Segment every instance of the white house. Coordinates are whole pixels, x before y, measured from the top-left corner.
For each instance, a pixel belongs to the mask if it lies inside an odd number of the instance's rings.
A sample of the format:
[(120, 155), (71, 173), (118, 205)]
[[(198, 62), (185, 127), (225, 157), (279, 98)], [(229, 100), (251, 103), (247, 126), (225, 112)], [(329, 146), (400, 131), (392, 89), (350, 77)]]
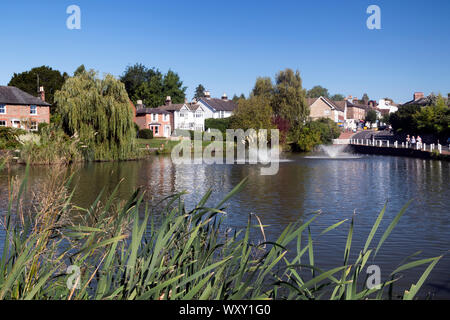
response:
[(205, 121), (206, 115), (208, 110), (202, 105), (197, 103), (190, 103), (186, 102), (182, 104), (172, 104), (170, 95), (166, 99), (166, 105), (157, 108), (172, 113), (171, 119), (173, 119), (172, 127), (175, 131), (175, 129), (187, 130), (200, 131), (204, 131), (205, 127)]
[(209, 91), (205, 91), (205, 97), (198, 100), (197, 104), (199, 104), (205, 112), (205, 119), (212, 118), (227, 118), (231, 116), (236, 108), (237, 108), (237, 104), (233, 101), (228, 99), (226, 94), (224, 93), (220, 99), (216, 98), (211, 98)]
[(389, 113), (393, 113), (398, 111), (398, 107), (389, 100), (384, 99), (380, 99), (377, 108), (383, 110), (389, 110)]

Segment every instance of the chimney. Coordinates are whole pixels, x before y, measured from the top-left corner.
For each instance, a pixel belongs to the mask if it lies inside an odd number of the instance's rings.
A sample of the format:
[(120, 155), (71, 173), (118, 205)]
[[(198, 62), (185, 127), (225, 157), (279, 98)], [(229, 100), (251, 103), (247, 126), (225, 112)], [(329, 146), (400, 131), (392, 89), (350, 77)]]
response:
[(136, 105), (137, 109), (139, 109), (143, 108), (143, 101), (141, 100), (137, 100), (137, 104)]
[(424, 98), (424, 93), (422, 92), (415, 92), (414, 95), (414, 101), (418, 100), (422, 98)]
[(224, 92), (221, 98), (222, 100), (227, 101), (228, 100), (226, 92), (225, 94)]
[(39, 96), (37, 97), (41, 98), (39, 99), (45, 102), (45, 91), (43, 86), (40, 86), (39, 89)]
[(166, 97), (165, 105), (167, 105), (168, 106), (172, 104), (171, 97), (169, 96)]
[(210, 97), (210, 92), (209, 91), (205, 91), (204, 94), (205, 98), (209, 99), (211, 96)]

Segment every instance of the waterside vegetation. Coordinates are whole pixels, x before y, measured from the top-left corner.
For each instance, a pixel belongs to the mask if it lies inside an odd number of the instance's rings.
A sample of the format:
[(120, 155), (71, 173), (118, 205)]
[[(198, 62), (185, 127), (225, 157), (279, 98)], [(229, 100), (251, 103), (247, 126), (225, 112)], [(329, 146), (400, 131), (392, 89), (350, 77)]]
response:
[[(318, 239), (313, 239), (310, 228), (320, 217), (319, 213), (313, 214), (309, 220), (303, 218), (291, 224), (272, 242), (265, 239), (265, 226), (256, 215), (249, 215), (247, 227), (242, 230), (225, 230), (224, 223), (227, 212), (226, 201), (245, 186), (245, 179), (215, 206), (207, 207), (210, 190), (191, 211), (186, 208), (183, 201), (183, 192), (164, 199), (164, 209), (159, 212), (154, 211), (152, 204), (145, 201), (143, 192), (137, 189), (127, 202), (119, 202), (116, 197), (117, 187), (104, 202), (101, 194), (87, 209), (72, 205), (71, 178), (64, 180), (56, 171), (32, 198), (33, 207), (26, 207), (22, 201), (27, 193), (27, 174), (22, 182), (15, 180), (11, 183), (11, 195), (2, 226), (6, 235), (0, 262), (0, 299), (62, 299), (67, 300), (104, 299), (174, 300), (181, 299), (296, 299), (300, 300), (323, 299), (380, 299), (391, 298), (414, 299), (441, 257), (414, 260), (416, 255), (409, 256), (390, 274), (389, 279), (370, 289), (365, 286), (365, 268), (376, 256), (406, 210), (406, 205), (383, 231), (379, 229), (386, 210), (386, 205), (376, 219), (363, 248), (352, 262), (354, 220), (343, 220), (323, 230), (320, 236), (341, 227), (348, 227), (346, 246), (342, 248), (343, 264), (329, 270), (321, 270), (315, 262), (317, 258), (315, 248)], [(399, 293), (394, 289), (397, 281), (405, 271), (424, 265), (425, 269), (418, 281)], [(261, 234), (259, 242), (249, 235), (256, 230)], [(377, 244), (373, 241), (381, 233)], [(80, 270), (79, 275), (72, 270)]]

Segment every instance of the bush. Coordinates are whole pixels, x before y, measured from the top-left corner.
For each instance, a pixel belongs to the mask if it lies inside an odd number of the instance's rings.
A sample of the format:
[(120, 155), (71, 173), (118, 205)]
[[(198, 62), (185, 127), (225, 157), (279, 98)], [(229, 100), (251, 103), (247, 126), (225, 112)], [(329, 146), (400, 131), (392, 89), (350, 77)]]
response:
[(20, 157), (20, 162), (26, 162), (32, 164), (67, 164), (82, 161), (83, 159), (82, 151), (83, 147), (78, 138), (70, 138), (61, 128), (56, 128), (52, 125), (43, 127), (40, 136), (35, 134), (21, 135), (20, 139), (22, 142)]
[(19, 147), (20, 145), (17, 138), (21, 135), (26, 133), (26, 131), (9, 127), (0, 127), (0, 149), (14, 149)]
[(38, 125), (38, 132), (40, 135), (45, 127), (46, 129), (49, 125), (48, 123), (44, 122), (40, 123)]
[(330, 119), (324, 118), (309, 122), (302, 126), (293, 129), (291, 135), (294, 143), (293, 147), (294, 151), (308, 152), (313, 150), (314, 147), (321, 144), (328, 144), (332, 142), (332, 140), (338, 138), (340, 134), (340, 130), (338, 126)]
[(340, 135), (341, 132), (339, 128), (336, 123), (332, 120), (327, 118), (322, 118), (317, 120), (310, 122), (310, 127), (315, 129), (320, 132), (321, 140), (321, 144), (326, 144), (331, 143), (333, 139), (337, 139)]
[(226, 129), (230, 129), (231, 117), (227, 117), (229, 118), (214, 119), (214, 118), (205, 119), (205, 130), (212, 129), (217, 129), (221, 131), (222, 133), (226, 133)]
[(143, 129), (138, 131), (138, 138), (143, 139), (153, 139), (153, 131), (149, 129)]
[(294, 151), (307, 152), (312, 151), (314, 147), (322, 143), (320, 131), (308, 125), (304, 125), (295, 129), (293, 134), (294, 136), (294, 143), (293, 147)]

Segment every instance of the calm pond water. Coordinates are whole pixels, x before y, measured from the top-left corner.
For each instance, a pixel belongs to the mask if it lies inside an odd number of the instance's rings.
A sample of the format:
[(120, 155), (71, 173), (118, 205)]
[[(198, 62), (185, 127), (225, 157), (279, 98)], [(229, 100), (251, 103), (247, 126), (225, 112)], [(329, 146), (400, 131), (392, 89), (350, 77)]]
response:
[[(154, 157), (144, 161), (132, 162), (87, 164), (77, 168), (75, 179), (77, 186), (74, 201), (81, 206), (90, 204), (104, 186), (110, 193), (120, 180), (124, 179), (119, 190), (119, 196), (125, 200), (137, 186), (143, 186), (147, 191), (147, 199), (152, 202), (179, 191), (188, 191), (186, 202), (189, 209), (211, 188), (213, 192), (209, 205), (215, 204), (245, 177), (249, 177), (248, 186), (228, 202), (226, 225), (240, 229), (246, 225), (248, 212), (257, 214), (264, 224), (271, 225), (266, 230), (267, 240), (275, 240), (287, 225), (318, 210), (323, 212), (312, 226), (313, 240), (325, 228), (344, 219), (351, 219), (355, 213), (355, 230), (352, 249), (354, 256), (361, 249), (379, 212), (387, 200), (388, 207), (381, 227), (384, 231), (392, 219), (409, 200), (414, 200), (384, 245), (373, 264), (380, 265), (382, 277), (384, 281), (404, 258), (421, 249), (420, 259), (446, 254), (437, 265), (421, 293), (422, 297), (430, 292), (437, 298), (450, 299), (450, 203), (450, 162), (445, 162), (397, 157), (365, 156), (359, 159), (331, 160), (308, 158), (301, 155), (286, 155), (280, 166), (278, 174), (274, 176), (261, 176), (259, 165), (176, 165), (166, 156)], [(316, 264), (321, 268), (325, 269), (342, 265), (349, 222), (335, 230), (319, 238), (315, 243)], [(33, 167), (30, 171), (30, 184), (36, 189), (53, 168), (47, 167)], [(4, 210), (7, 199), (7, 171), (0, 173), (0, 208)], [(417, 281), (424, 267), (408, 273), (399, 281), (399, 287), (405, 289), (406, 284)], [(10, 176), (23, 175), (24, 167), (19, 166), (9, 169)], [(382, 235), (380, 231), (374, 241), (375, 246)]]

